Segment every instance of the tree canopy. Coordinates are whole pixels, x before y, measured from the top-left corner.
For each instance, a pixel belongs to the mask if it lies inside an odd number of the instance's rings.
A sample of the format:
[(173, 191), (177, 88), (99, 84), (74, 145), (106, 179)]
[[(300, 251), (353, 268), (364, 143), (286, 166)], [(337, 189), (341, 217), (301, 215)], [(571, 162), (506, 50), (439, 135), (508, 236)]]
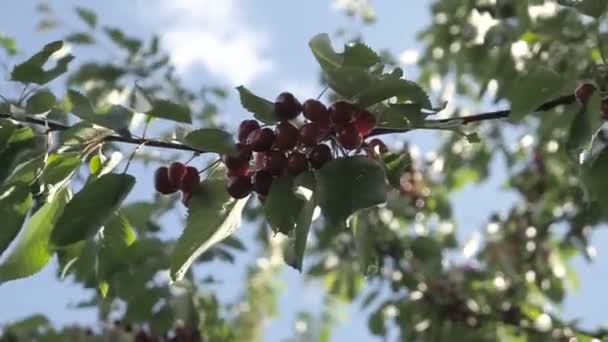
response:
[[(0, 33), (0, 46), (8, 68), (6, 79), (20, 90), (0, 96), (0, 285), (37, 274), (55, 257), (59, 264), (58, 279), (71, 279), (94, 294), (77, 306), (97, 308), (100, 325), (57, 327), (41, 314), (2, 324), (1, 341), (262, 341), (262, 322), (278, 314), (279, 280), (284, 266), (299, 270), (303, 281), (322, 282), (325, 292), (321, 311), (297, 313), (303, 325), (294, 330), (293, 341), (330, 341), (341, 303), (360, 303), (371, 333), (386, 340), (425, 341), (608, 341), (608, 331), (601, 327), (589, 329), (563, 317), (557, 309), (578, 281), (571, 261), (579, 255), (593, 261), (592, 234), (608, 220), (607, 137), (601, 127), (608, 118), (607, 0), (553, 1), (464, 1), (432, 0), (432, 23), (416, 36), (425, 47), (417, 62), (421, 74), (415, 79), (406, 78), (397, 57), (365, 42), (365, 37), (351, 32), (336, 34), (321, 33), (309, 38), (310, 63), (317, 63), (324, 90), (316, 99), (297, 99), (287, 91), (269, 99), (242, 84), (230, 89), (209, 85), (195, 91), (183, 85), (158, 37), (143, 41), (122, 28), (106, 26), (97, 14), (83, 6), (73, 9), (82, 22), (62, 39), (46, 44), (26, 58), (17, 54), (19, 42)], [(455, 237), (459, 223), (453, 213), (453, 196), (467, 185), (484, 183), (491, 175), (495, 158), (503, 158), (501, 169), (509, 177), (504, 189), (518, 195), (514, 206), (491, 211), (474, 250)], [(197, 277), (197, 267), (218, 259), (228, 266), (242, 259), (249, 262), (239, 301), (225, 304), (208, 288), (222, 279)], [(217, 125), (219, 109), (227, 96), (238, 96), (248, 119), (231, 128)], [(430, 157), (417, 154), (413, 141), (399, 147), (392, 143), (420, 130), (435, 132), (439, 147)], [(156, 169), (147, 200), (133, 200), (132, 189), (138, 181), (133, 166)], [(180, 205), (188, 212), (177, 238), (167, 238), (162, 220)], [(352, 1), (347, 6), (347, 14), (372, 26), (375, 20), (372, 3)], [(83, 60), (66, 46), (112, 50), (117, 57), (106, 60)], [(41, 4), (39, 29), (60, 30), (61, 21), (49, 5)], [(233, 235), (245, 223), (257, 228), (254, 241), (242, 241)], [(478, 104), (495, 106), (477, 114), (469, 109)], [(245, 258), (244, 251), (256, 253), (257, 261)], [(467, 259), (454, 256), (464, 248)]]

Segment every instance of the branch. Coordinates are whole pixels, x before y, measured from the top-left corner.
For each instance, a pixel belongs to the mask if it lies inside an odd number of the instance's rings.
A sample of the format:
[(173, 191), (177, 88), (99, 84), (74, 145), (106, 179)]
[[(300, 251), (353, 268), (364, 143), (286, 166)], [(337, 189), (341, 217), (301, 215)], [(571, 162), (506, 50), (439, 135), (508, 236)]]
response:
[[(426, 122), (430, 126), (450, 123), (454, 123), (458, 125), (465, 125), (478, 122), (508, 118), (511, 112), (511, 108), (510, 109), (502, 110), (482, 113), (469, 116), (434, 120), (427, 120)], [(574, 95), (564, 95), (541, 104), (534, 112), (543, 112), (548, 111), (562, 105), (566, 105), (574, 103), (576, 99)], [(371, 136), (395, 133), (402, 133), (412, 130), (408, 128), (399, 129), (387, 128), (376, 128), (368, 135)]]
[[(198, 153), (207, 153), (206, 151), (197, 149), (183, 144), (150, 139), (128, 137), (117, 135), (109, 135), (102, 140), (106, 142), (118, 142), (139, 145), (143, 145), (146, 147), (153, 147), (187, 151)], [(9, 114), (4, 114), (0, 113), (0, 118), (5, 118), (13, 120), (47, 127), (52, 131), (64, 131), (72, 127), (70, 126), (59, 123), (26, 116), (21, 118), (17, 118)]]

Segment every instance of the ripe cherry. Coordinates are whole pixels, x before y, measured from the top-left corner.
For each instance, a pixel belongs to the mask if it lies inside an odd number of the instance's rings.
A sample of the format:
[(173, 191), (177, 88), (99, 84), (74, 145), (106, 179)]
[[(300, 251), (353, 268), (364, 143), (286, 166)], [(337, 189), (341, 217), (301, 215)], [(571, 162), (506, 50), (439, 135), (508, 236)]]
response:
[(575, 91), (575, 96), (577, 100), (580, 104), (585, 105), (596, 90), (596, 86), (594, 84), (590, 83), (586, 82), (588, 83), (583, 83), (578, 86)]
[(274, 151), (269, 151), (265, 153), (264, 158), (263, 169), (273, 175), (280, 175), (286, 167), (287, 159), (284, 153), (280, 151), (272, 150)]
[(247, 196), (251, 193), (252, 189), (251, 177), (247, 175), (248, 176), (235, 176), (229, 177), (227, 185), (227, 193), (234, 198), (239, 199), (243, 198)]
[(250, 133), (260, 128), (260, 126), (258, 122), (254, 120), (243, 120), (239, 126), (238, 131), (238, 141), (242, 143), (245, 143)]
[(376, 153), (379, 154), (383, 154), (388, 152), (388, 148), (385, 143), (382, 140), (375, 138), (368, 142), (370, 148)]
[(251, 148), (247, 145), (243, 143), (237, 143), (236, 145), (237, 149), (239, 152), (238, 157), (241, 159), (249, 161), (251, 160), (253, 154)]
[(175, 193), (179, 188), (169, 181), (168, 172), (168, 167), (160, 167), (155, 171), (154, 178), (154, 183), (155, 189), (159, 192), (163, 194), (170, 194)]
[(315, 146), (321, 140), (322, 134), (321, 125), (316, 122), (312, 122), (302, 125), (300, 128), (300, 142), (305, 146)]
[(305, 154), (296, 151), (290, 154), (287, 160), (287, 164), (286, 169), (289, 174), (295, 176), (307, 170), (309, 166), (308, 160)]
[(338, 130), (336, 137), (339, 143), (345, 148), (351, 150), (355, 149), (361, 146), (363, 139), (363, 137), (357, 128), (355, 124), (351, 123), (347, 123)]
[(180, 189), (185, 192), (191, 192), (195, 190), (198, 186), (200, 182), (200, 177), (198, 171), (195, 167), (189, 166), (186, 169), (186, 173), (181, 183)]
[(276, 131), (276, 137), (274, 145), (277, 149), (282, 150), (289, 150), (295, 147), (299, 139), (300, 134), (299, 130), (295, 126), (288, 122), (282, 122), (277, 125), (275, 129)]
[(377, 120), (375, 116), (366, 110), (361, 110), (356, 113), (354, 122), (357, 128), (362, 136), (367, 136), (376, 126)]
[(227, 155), (222, 156), (222, 160), (228, 170), (230, 175), (247, 175), (249, 168), (249, 160), (238, 157), (231, 156)]
[(273, 179), (272, 174), (264, 170), (259, 170), (253, 174), (252, 178), (252, 182), (253, 190), (260, 195), (267, 196), (269, 192)]
[(601, 107), (602, 117), (604, 120), (608, 120), (608, 97), (607, 97), (603, 99), (602, 98)]
[(303, 113), (304, 117), (313, 122), (329, 121), (329, 113), (327, 108), (322, 102), (312, 99), (308, 99), (310, 100), (305, 101), (303, 105)]
[(354, 105), (345, 101), (338, 101), (331, 105), (329, 109), (330, 118), (333, 124), (339, 126), (351, 121), (353, 118), (353, 114), (356, 108)]
[(275, 140), (275, 134), (273, 130), (269, 128), (264, 128), (251, 132), (247, 139), (247, 144), (251, 149), (253, 151), (257, 152), (261, 152), (268, 151), (272, 146)]
[(178, 187), (179, 187), (186, 173), (186, 167), (183, 163), (179, 162), (174, 162), (169, 166), (168, 173), (168, 177), (170, 182), (174, 185)]
[(312, 167), (316, 169), (320, 169), (325, 164), (333, 159), (331, 152), (331, 149), (327, 145), (321, 144), (314, 147), (310, 153), (309, 158), (310, 163)]
[(302, 106), (298, 100), (296, 99), (294, 95), (288, 92), (283, 92), (277, 97), (275, 101), (274, 108), (275, 112), (279, 119), (283, 121), (290, 120), (295, 118), (299, 115), (302, 110)]

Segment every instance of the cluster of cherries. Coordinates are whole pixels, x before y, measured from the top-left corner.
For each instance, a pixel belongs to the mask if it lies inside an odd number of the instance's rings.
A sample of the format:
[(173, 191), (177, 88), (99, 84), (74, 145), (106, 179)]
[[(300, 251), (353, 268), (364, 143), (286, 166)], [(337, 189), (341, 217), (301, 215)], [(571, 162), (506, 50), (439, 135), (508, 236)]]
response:
[[(376, 117), (368, 111), (354, 104), (344, 101), (335, 102), (328, 108), (318, 100), (310, 99), (301, 104), (291, 93), (285, 92), (279, 95), (274, 104), (274, 111), (280, 122), (273, 127), (262, 126), (256, 120), (245, 120), (241, 122), (238, 131), (238, 156), (225, 155), (221, 158), (227, 169), (227, 191), (233, 198), (244, 198), (254, 190), (262, 200), (267, 196), (274, 178), (283, 174), (295, 176), (311, 168), (318, 169), (334, 158), (331, 148), (325, 143), (332, 139), (346, 150), (356, 150), (362, 147), (363, 139), (376, 127)], [(298, 117), (302, 112), (306, 122), (298, 126), (291, 122)]]
[(168, 167), (164, 166), (157, 169), (154, 176), (155, 189), (160, 193), (165, 194), (172, 194), (180, 190), (182, 191), (182, 199), (185, 205), (192, 195), (192, 193), (200, 183), (200, 176), (197, 168), (191, 166), (187, 166), (180, 162), (174, 162)]

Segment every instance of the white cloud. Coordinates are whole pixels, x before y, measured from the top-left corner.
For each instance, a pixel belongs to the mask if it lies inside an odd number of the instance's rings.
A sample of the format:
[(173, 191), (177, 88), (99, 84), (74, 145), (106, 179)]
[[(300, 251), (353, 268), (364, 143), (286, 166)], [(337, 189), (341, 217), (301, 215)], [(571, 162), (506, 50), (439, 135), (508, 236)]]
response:
[(186, 76), (193, 68), (203, 66), (210, 74), (234, 85), (244, 83), (250, 83), (265, 73), (272, 71), (275, 63), (266, 55), (269, 47), (267, 35), (263, 32), (256, 30), (248, 23), (239, 7), (241, 0), (159, 0), (151, 6), (150, 2), (146, 2), (147, 10), (143, 10), (144, 15), (151, 15), (155, 23), (162, 22), (164, 26), (160, 30), (163, 46), (171, 53), (172, 59), (179, 73)]

